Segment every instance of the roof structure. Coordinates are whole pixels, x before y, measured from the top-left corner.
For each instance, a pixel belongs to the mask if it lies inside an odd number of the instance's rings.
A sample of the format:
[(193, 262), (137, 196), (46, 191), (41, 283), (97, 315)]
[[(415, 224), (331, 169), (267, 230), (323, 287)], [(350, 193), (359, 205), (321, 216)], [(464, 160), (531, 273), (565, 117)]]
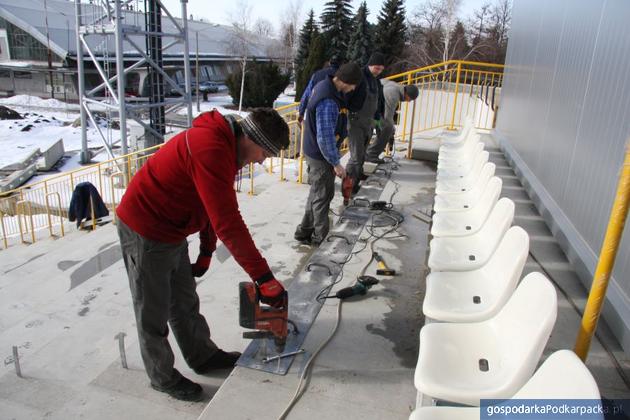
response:
[[(18, 2), (11, 0), (0, 0), (0, 16), (30, 34), (46, 46), (50, 36), (50, 50), (63, 59), (76, 57), (75, 6), (74, 1), (50, 0), (22, 0)], [(188, 20), (189, 53), (194, 56), (196, 49), (196, 36), (199, 43), (199, 55), (209, 59), (223, 59), (236, 56), (230, 49), (230, 41), (234, 35), (233, 27), (200, 21)], [(255, 41), (249, 43), (249, 58), (268, 58), (268, 46), (275, 40), (257, 37)], [(104, 15), (105, 11), (100, 5), (81, 3), (82, 23), (89, 24)], [(103, 37), (87, 37), (88, 42), (95, 52), (113, 56), (115, 52), (115, 42), (103, 42)], [(125, 24), (143, 30), (145, 25), (145, 14), (140, 11), (124, 10)], [(184, 43), (177, 43), (163, 54), (165, 59), (183, 56)], [(173, 33), (176, 29), (172, 21), (163, 15), (162, 23), (164, 32)], [(122, 47), (132, 56), (139, 56), (128, 42)], [(137, 36), (138, 45), (144, 45), (144, 36)], [(176, 22), (181, 25), (183, 19), (175, 18)]]

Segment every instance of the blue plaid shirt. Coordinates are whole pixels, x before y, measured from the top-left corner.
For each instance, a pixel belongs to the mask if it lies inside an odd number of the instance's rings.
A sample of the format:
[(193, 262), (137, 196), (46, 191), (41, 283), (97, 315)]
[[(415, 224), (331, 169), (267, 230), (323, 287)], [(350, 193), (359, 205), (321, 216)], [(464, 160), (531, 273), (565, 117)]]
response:
[(300, 101), (299, 108), (299, 114), (300, 116), (304, 116), (308, 102), (309, 99), (311, 95), (313, 87), (313, 78), (312, 75), (304, 91)]
[(321, 152), (324, 157), (331, 165), (336, 166), (340, 160), (340, 156), (336, 144), (335, 130), (339, 113), (339, 108), (336, 102), (332, 99), (325, 99), (317, 104), (316, 113), (317, 143)]

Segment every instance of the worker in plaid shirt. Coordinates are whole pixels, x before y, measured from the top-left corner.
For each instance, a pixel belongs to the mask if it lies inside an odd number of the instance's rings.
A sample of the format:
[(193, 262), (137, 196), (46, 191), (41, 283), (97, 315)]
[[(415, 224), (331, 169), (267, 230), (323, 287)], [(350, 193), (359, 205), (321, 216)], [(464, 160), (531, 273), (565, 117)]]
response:
[(346, 176), (345, 170), (340, 163), (340, 156), (336, 146), (335, 129), (340, 110), (345, 105), (343, 95), (354, 90), (361, 80), (362, 76), (360, 68), (356, 63), (349, 63), (340, 67), (333, 76), (328, 76), (314, 87), (307, 105), (303, 122), (304, 126), (303, 150), (307, 161), (307, 171), (310, 189), (302, 222), (298, 226), (294, 235), (295, 239), (301, 242), (317, 246), (324, 240), (329, 230), (329, 221), (328, 214), (331, 201), (334, 195), (334, 185), (335, 175), (341, 178)]

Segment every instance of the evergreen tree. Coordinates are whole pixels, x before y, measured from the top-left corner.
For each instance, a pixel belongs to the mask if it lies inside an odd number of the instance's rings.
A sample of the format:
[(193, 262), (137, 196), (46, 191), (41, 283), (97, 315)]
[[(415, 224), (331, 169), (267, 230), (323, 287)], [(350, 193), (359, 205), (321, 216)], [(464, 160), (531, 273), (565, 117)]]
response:
[(369, 13), (366, 2), (364, 1), (359, 8), (354, 18), (354, 30), (351, 35), (349, 43), (349, 49), (348, 60), (353, 61), (362, 66), (366, 65), (368, 61), (373, 48), (371, 28), (367, 21), (367, 17)]
[(457, 21), (456, 25), (450, 35), (449, 44), (449, 59), (454, 59), (458, 60), (465, 59), (470, 50), (470, 46), (469, 46), (467, 41), (465, 29), (461, 21)]
[[(248, 62), (246, 66), (245, 81), (243, 95), (243, 107), (272, 107), (275, 100), (284, 90), (289, 84), (289, 75), (283, 74), (278, 66), (272, 62)], [(233, 99), (233, 103), (237, 105), (240, 96), (240, 92), (242, 72), (239, 70), (227, 76), (226, 84)]]
[(405, 19), (405, 13), (404, 0), (385, 0), (379, 15), (376, 31), (375, 42), (376, 50), (385, 54), (387, 58), (387, 64), (389, 65), (398, 61), (403, 55), (407, 38), (407, 29)]
[(311, 9), (309, 13), (308, 18), (301, 29), (299, 37), (299, 45), (295, 61), (296, 74), (299, 75), (307, 61), (312, 42), (318, 36), (319, 32), (315, 19), (313, 9)]
[(303, 91), (308, 83), (312, 74), (317, 70), (321, 69), (327, 60), (324, 37), (320, 35), (312, 40), (310, 51), (305, 65), (299, 73), (296, 83), (296, 94), (295, 101), (300, 101)]
[(330, 58), (335, 59), (340, 63), (346, 61), (347, 57), (348, 42), (350, 37), (350, 32), (352, 29), (352, 13), (351, 0), (330, 0), (325, 4), (323, 13), (320, 18), (322, 31), (327, 48), (326, 55)]

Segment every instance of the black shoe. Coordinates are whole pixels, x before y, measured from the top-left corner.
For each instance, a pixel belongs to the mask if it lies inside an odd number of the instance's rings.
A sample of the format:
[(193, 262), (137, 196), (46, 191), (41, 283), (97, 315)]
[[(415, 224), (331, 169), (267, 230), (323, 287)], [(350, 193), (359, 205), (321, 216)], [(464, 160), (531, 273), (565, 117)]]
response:
[(234, 367), (241, 354), (240, 352), (226, 352), (220, 349), (219, 349), (204, 363), (200, 366), (193, 369), (197, 374), (204, 374), (214, 370), (225, 369)]
[(367, 161), (371, 163), (380, 164), (384, 164), (385, 162), (385, 160), (380, 158), (375, 158), (377, 159), (368, 159)]
[(203, 390), (200, 385), (182, 376), (177, 383), (169, 387), (162, 387), (151, 383), (152, 388), (158, 391), (166, 393), (173, 398), (185, 401), (198, 401), (201, 399)]
[(300, 242), (309, 243), (310, 243), (313, 232), (313, 229), (302, 229), (299, 225), (294, 234), (294, 239)]
[(369, 177), (368, 175), (364, 174), (363, 173), (360, 177), (360, 181), (364, 181), (368, 179)]

